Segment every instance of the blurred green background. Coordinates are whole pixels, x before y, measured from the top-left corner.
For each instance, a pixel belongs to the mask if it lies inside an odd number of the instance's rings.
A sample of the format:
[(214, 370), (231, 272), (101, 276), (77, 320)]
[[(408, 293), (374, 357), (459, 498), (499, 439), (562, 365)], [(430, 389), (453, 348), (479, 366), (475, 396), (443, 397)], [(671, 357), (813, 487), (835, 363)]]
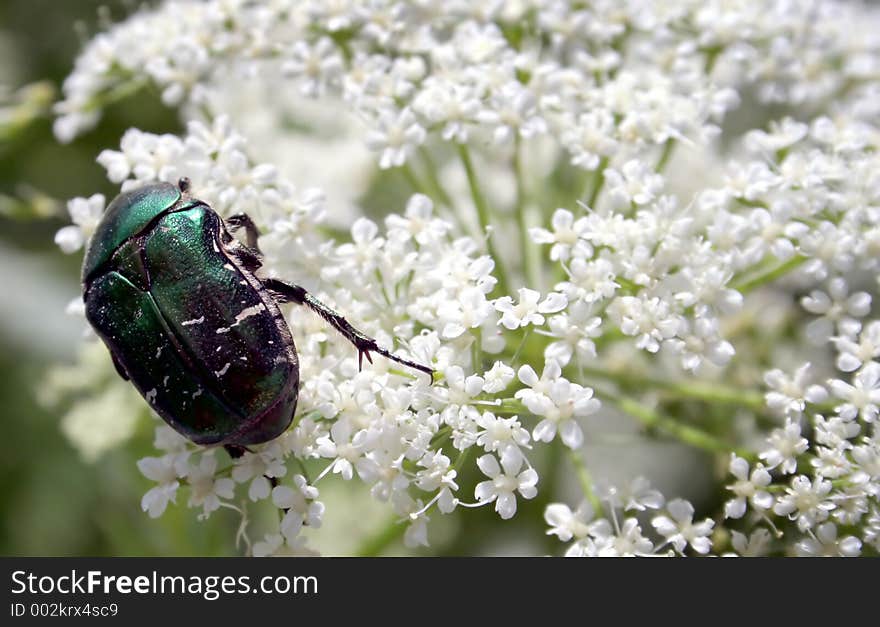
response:
[[(160, 522), (149, 520), (139, 509), (140, 496), (148, 485), (134, 466), (133, 450), (150, 451), (149, 424), (132, 447), (104, 455), (95, 463), (87, 464), (58, 429), (64, 407), (38, 402), (40, 386), (50, 365), (73, 362), (83, 327), (82, 321), (65, 314), (65, 306), (78, 295), (79, 254), (66, 256), (53, 243), (54, 232), (67, 223), (65, 200), (100, 192), (111, 198), (115, 191), (94, 159), (102, 148), (116, 145), (125, 129), (134, 125), (157, 131), (175, 131), (179, 126), (174, 114), (162, 106), (154, 94), (146, 93), (111, 107), (101, 126), (67, 146), (58, 145), (53, 136), (48, 108), (83, 44), (107, 22), (119, 20), (136, 8), (134, 2), (82, 0), (61, 2), (50, 0), (0, 0), (0, 90), (5, 114), (0, 124), (0, 401), (3, 434), (0, 443), (0, 555), (84, 555), (215, 554), (229, 551), (229, 532), (222, 525), (197, 523), (192, 511), (173, 507)], [(42, 106), (21, 107), (23, 99)]]

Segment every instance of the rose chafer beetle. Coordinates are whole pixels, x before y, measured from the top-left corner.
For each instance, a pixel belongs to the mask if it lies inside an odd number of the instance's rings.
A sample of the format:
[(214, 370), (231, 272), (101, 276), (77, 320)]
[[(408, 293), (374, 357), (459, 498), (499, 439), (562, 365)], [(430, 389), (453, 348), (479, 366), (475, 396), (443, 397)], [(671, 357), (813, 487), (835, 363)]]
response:
[[(106, 209), (86, 252), (82, 272), (83, 297), (87, 319), (107, 346), (119, 375), (132, 382), (152, 408), (175, 430), (199, 445), (223, 445), (232, 456), (241, 456), (247, 446), (267, 442), (282, 434), (292, 422), (298, 398), (299, 368), (294, 341), (278, 304), (291, 302), (307, 306), (334, 326), (358, 350), (359, 364), (373, 352), (433, 376), (432, 368), (393, 355), (298, 285), (255, 275), (261, 264), (257, 228), (248, 216), (240, 213), (224, 221), (209, 205), (189, 195), (189, 179), (181, 179), (177, 186), (167, 183), (150, 184), (117, 196)], [(234, 239), (229, 231), (244, 230), (244, 243)]]

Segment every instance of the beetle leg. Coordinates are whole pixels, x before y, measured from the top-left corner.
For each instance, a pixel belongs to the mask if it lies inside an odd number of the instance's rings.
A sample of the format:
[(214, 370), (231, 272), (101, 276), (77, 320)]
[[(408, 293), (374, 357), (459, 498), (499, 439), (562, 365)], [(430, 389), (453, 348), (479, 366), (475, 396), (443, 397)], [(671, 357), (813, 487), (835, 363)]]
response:
[(231, 226), (233, 230), (241, 228), (245, 230), (245, 242), (246, 246), (258, 254), (262, 254), (258, 245), (259, 231), (252, 219), (246, 213), (238, 213), (226, 219), (227, 225)]
[(323, 318), (350, 342), (354, 345), (358, 352), (359, 370), (361, 369), (364, 356), (372, 364), (371, 352), (379, 353), (389, 359), (428, 374), (433, 382), (433, 368), (396, 356), (387, 350), (380, 347), (375, 340), (355, 328), (340, 314), (333, 310), (313, 296), (302, 287), (297, 285), (284, 282), (277, 279), (263, 279), (264, 286), (281, 302), (290, 302), (307, 306)]
[(241, 445), (233, 444), (229, 444), (222, 446), (233, 460), (237, 459), (241, 457), (247, 452), (252, 452), (246, 447)]
[(262, 266), (262, 261), (259, 253), (248, 246), (236, 241), (234, 244), (226, 245), (226, 250), (238, 260), (249, 272), (253, 273)]

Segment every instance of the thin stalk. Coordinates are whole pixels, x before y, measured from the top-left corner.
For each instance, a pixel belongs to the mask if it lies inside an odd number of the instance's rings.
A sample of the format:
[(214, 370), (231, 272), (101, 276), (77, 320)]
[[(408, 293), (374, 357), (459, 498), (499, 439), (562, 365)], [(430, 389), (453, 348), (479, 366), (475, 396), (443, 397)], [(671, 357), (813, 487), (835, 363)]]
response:
[(126, 78), (115, 84), (107, 90), (97, 94), (82, 107), (83, 111), (89, 112), (104, 108), (108, 105), (119, 101), (135, 93), (149, 84), (148, 78), (136, 77)]
[(626, 385), (641, 388), (649, 387), (664, 390), (678, 397), (701, 400), (709, 402), (740, 405), (755, 410), (763, 410), (765, 406), (764, 397), (761, 393), (719, 383), (704, 381), (673, 381), (636, 375), (626, 372), (616, 372), (583, 366), (583, 372), (586, 377), (596, 377)]
[(482, 329), (478, 327), (473, 330), (473, 342), (471, 347), (472, 355), (472, 366), (475, 373), (483, 373), (482, 342)]
[(481, 229), (485, 233), (488, 251), (495, 261), (495, 269), (499, 287), (502, 293), (510, 294), (508, 275), (503, 260), (494, 244), (494, 239), (489, 231), (490, 227), (490, 211), (480, 186), (467, 145), (457, 144), (458, 152), (465, 171), (473, 202), (476, 209)]
[(426, 176), (424, 180), (419, 177), (408, 161), (399, 168), (414, 192), (424, 194), (433, 200), (438, 213), (451, 222), (458, 222), (462, 229), (477, 238), (479, 237), (472, 224), (462, 216), (460, 207), (453, 204), (449, 196), (440, 184), (435, 174), (434, 167), (427, 150), (421, 147), (423, 157), (426, 163)]
[[(604, 401), (616, 406), (622, 411), (632, 416), (646, 427), (655, 429), (687, 445), (712, 453), (723, 453), (736, 452), (739, 456), (749, 460), (754, 460), (756, 456), (753, 452), (736, 447), (697, 427), (683, 424), (671, 417), (663, 415), (649, 407), (633, 400), (621, 397), (606, 391), (597, 391), (597, 396)], [(532, 415), (526, 406), (520, 401), (514, 398), (501, 399), (501, 404), (492, 409), (493, 413), (505, 415)]]
[(605, 182), (605, 171), (608, 165), (608, 157), (602, 157), (593, 175), (591, 192), (586, 204), (589, 208), (593, 209)]
[(525, 187), (525, 178), (522, 164), (521, 145), (521, 138), (517, 135), (513, 151), (513, 167), (516, 185), (516, 201), (515, 212), (517, 219), (520, 241), (521, 260), (523, 265), (522, 270), (528, 284), (538, 288), (540, 284), (540, 272), (538, 250), (529, 235), (529, 228), (527, 210), (527, 193)]
[(668, 163), (676, 145), (676, 140), (673, 138), (668, 138), (663, 146), (661, 154), (655, 167), (655, 171), (658, 173), (662, 173)]
[(424, 182), (419, 179), (409, 162), (406, 162), (400, 166), (400, 170), (403, 175), (411, 187), (415, 192), (431, 196), (431, 191), (428, 186), (424, 184)]
[(397, 541), (402, 538), (406, 531), (406, 525), (399, 521), (397, 517), (391, 517), (378, 532), (365, 539), (355, 554), (362, 557), (374, 557), (380, 555), (386, 549)]
[(592, 478), (581, 455), (576, 450), (568, 449), (568, 456), (574, 468), (583, 493), (585, 497), (592, 506), (597, 515), (601, 513), (602, 509), (602, 503), (595, 491)]
[(726, 453), (735, 452), (740, 456), (748, 460), (752, 460), (756, 457), (752, 452), (735, 447), (711, 434), (693, 426), (680, 423), (676, 419), (663, 415), (649, 407), (631, 399), (622, 397), (607, 392), (600, 394), (602, 398), (635, 418), (646, 427), (655, 429), (693, 447), (712, 453)]
[(426, 175), (429, 184), (434, 190), (439, 201), (453, 209), (453, 203), (450, 196), (443, 187), (437, 174), (437, 168), (429, 150), (422, 145), (418, 150), (420, 156), (424, 163)]
[(756, 274), (748, 277), (743, 277), (731, 283), (730, 287), (738, 291), (743, 294), (747, 294), (755, 289), (772, 282), (802, 265), (808, 258), (801, 255), (797, 255), (778, 265), (763, 269)]

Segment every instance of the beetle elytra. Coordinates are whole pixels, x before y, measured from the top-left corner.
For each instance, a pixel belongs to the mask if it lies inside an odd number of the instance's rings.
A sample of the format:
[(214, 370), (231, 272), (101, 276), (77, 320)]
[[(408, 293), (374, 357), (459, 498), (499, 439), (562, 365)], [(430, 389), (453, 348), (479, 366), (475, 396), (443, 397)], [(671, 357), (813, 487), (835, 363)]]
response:
[[(261, 263), (255, 224), (243, 213), (224, 220), (207, 204), (189, 195), (189, 181), (182, 178), (177, 186), (167, 183), (150, 184), (117, 196), (108, 207), (91, 240), (84, 259), (82, 275), (83, 295), (87, 319), (107, 346), (119, 374), (133, 384), (150, 405), (170, 426), (199, 445), (222, 445), (234, 456), (240, 456), (247, 446), (266, 442), (280, 435), (292, 422), (298, 398), (299, 366), (295, 344), (278, 304), (290, 302), (310, 307), (357, 348), (360, 363), (373, 352), (433, 376), (432, 368), (391, 354), (297, 284), (256, 276)], [(234, 238), (230, 232), (240, 229), (245, 233), (244, 243)]]

